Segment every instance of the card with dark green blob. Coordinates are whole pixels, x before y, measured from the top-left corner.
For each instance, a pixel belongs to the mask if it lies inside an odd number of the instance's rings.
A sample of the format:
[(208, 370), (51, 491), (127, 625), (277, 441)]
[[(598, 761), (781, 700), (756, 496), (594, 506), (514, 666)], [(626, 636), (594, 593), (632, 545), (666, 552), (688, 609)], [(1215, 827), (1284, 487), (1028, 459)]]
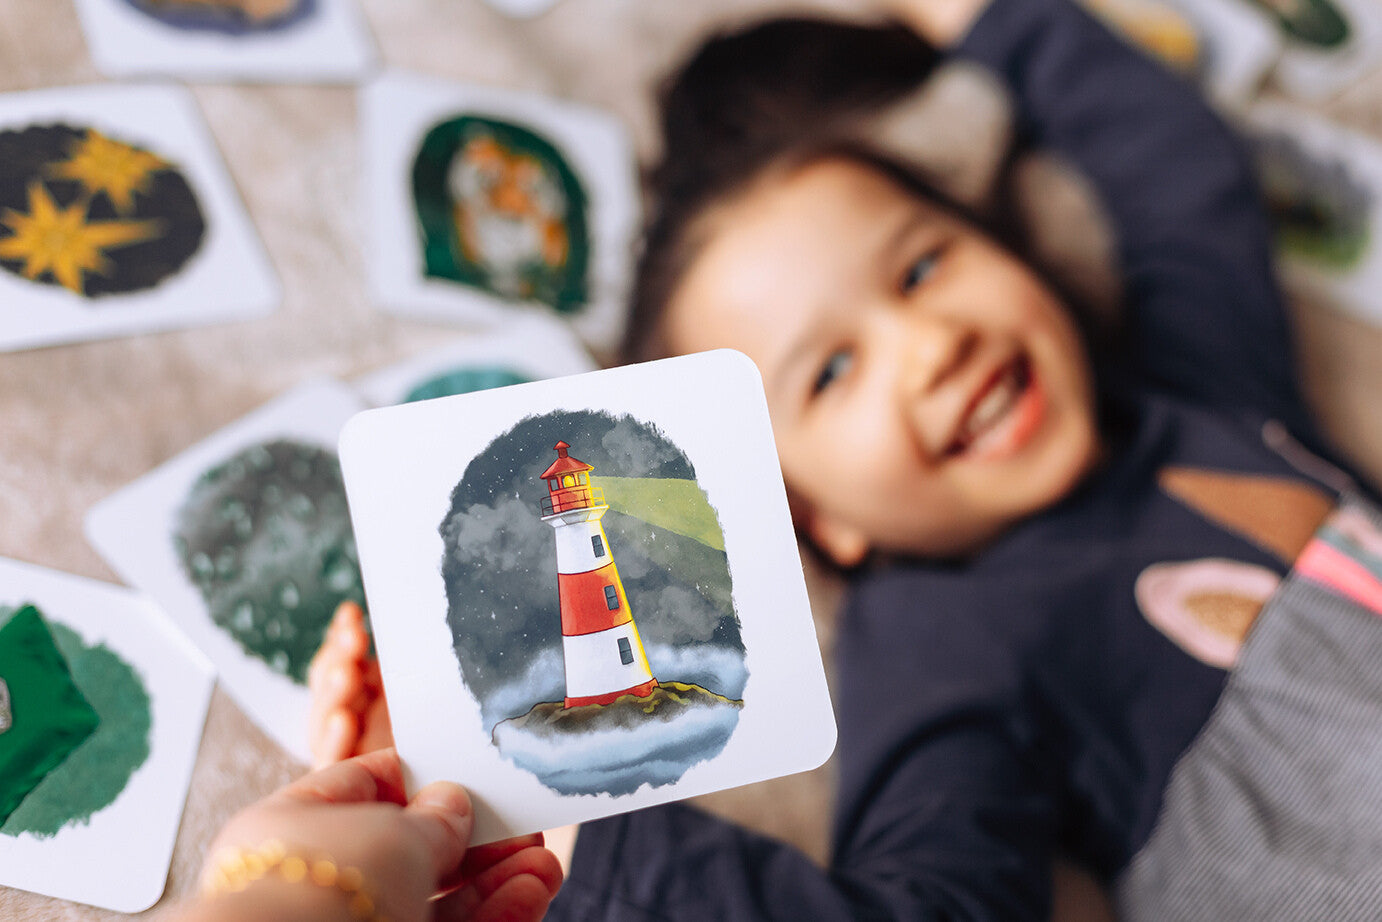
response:
[(94, 732), (99, 722), (97, 712), (85, 698), (72, 678), (69, 667), (39, 611), (29, 604), (21, 608), (0, 626), (0, 678), (5, 684), (5, 731), (0, 734), (0, 823), (10, 816), (41, 782)]
[(505, 300), (541, 302), (564, 314), (580, 310), (588, 300), (589, 239), (587, 192), (563, 155), (554, 144), (522, 125), (474, 115), (463, 115), (435, 124), (425, 136), (412, 163), (412, 192), (423, 245), (423, 272), (430, 277), (454, 280)]
[(307, 669), (337, 605), (348, 598), (362, 604), (364, 599), (352, 530), (339, 465), (334, 452), (282, 438), (247, 447), (199, 476), (178, 512), (173, 541), (184, 572), (201, 593), (213, 621), (232, 636), (243, 650), (299, 684), (305, 684)]
[[(66, 826), (89, 821), (93, 815), (112, 804), (123, 791), (132, 775), (149, 758), (152, 723), (151, 700), (137, 671), (104, 644), (87, 645), (75, 631), (56, 621), (49, 624), (52, 642), (70, 670), (71, 680), (93, 712), (93, 731), (39, 781), (0, 827), (0, 834), (15, 836), (26, 833), (42, 838), (52, 837)], [(27, 606), (15, 615), (16, 619), (35, 609)]]

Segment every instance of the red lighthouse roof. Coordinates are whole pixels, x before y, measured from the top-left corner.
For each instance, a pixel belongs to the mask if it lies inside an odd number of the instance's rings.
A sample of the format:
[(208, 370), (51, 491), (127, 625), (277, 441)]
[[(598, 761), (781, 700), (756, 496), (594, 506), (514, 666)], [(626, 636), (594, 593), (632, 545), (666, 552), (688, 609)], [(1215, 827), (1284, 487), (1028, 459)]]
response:
[(568, 455), (569, 444), (563, 441), (558, 441), (554, 447), (558, 454), (558, 458), (540, 475), (540, 479), (547, 479), (567, 473), (581, 472), (593, 470), (592, 466)]

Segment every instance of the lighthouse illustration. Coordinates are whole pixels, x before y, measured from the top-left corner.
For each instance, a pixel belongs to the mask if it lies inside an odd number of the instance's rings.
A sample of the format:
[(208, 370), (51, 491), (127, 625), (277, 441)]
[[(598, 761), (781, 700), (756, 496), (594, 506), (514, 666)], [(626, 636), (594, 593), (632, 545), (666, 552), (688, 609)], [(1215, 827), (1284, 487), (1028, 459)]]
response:
[(553, 528), (556, 542), (558, 581), (566, 687), (565, 707), (611, 703), (623, 695), (648, 696), (658, 684), (649, 669), (646, 656), (601, 520), (609, 507), (604, 503), (603, 492), (588, 483), (592, 466), (568, 455), (569, 444), (559, 440), (554, 447), (559, 457), (539, 476), (546, 481), (550, 493), (540, 502), (541, 519)]

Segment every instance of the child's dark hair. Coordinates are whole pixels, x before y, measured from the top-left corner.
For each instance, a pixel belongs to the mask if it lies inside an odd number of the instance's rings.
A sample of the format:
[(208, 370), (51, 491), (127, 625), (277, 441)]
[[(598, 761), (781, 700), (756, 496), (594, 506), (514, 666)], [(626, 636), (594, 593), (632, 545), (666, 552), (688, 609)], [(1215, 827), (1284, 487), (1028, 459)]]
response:
[(647, 175), (649, 207), (635, 279), (631, 315), (621, 352), (624, 361), (647, 360), (662, 351), (655, 338), (668, 302), (698, 250), (698, 219), (713, 206), (744, 190), (770, 166), (812, 161), (836, 153), (865, 160), (922, 195), (953, 208), (955, 204), (910, 171), (849, 138), (849, 124), (907, 95), (930, 77), (941, 57), (936, 49), (908, 28), (899, 24), (862, 25), (827, 18), (775, 18), (744, 29), (710, 36), (697, 53), (662, 85), (660, 96), (662, 159)]

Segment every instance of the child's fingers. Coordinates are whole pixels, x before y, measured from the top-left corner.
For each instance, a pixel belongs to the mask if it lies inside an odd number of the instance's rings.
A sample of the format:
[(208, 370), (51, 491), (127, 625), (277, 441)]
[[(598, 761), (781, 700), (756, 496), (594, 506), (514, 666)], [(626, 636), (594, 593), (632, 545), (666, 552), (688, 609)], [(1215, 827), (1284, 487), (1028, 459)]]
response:
[(369, 704), (363, 715), (359, 736), (356, 742), (356, 751), (367, 752), (382, 748), (392, 747), (395, 743), (392, 736), (391, 721), (382, 691)]
[[(354, 741), (359, 737), (362, 713), (367, 707), (366, 695), (358, 668), (349, 663), (338, 663), (318, 674), (316, 683), (311, 689), (308, 726), (309, 746), (313, 754), (314, 763), (319, 767), (352, 754)], [(335, 741), (340, 740), (348, 734), (350, 747), (342, 753)]]
[(314, 722), (310, 744), (313, 769), (318, 770), (349, 758), (356, 750), (359, 739), (359, 724), (354, 714), (342, 707), (329, 712)]
[(470, 841), (473, 824), (473, 810), (467, 790), (452, 782), (436, 782), (423, 788), (403, 810), (403, 819), (420, 837), (425, 844), (428, 858), (432, 864), (428, 872), (435, 883), (453, 875), (462, 862)]
[(324, 673), (329, 672), (334, 665), (345, 662), (363, 663), (368, 650), (369, 642), (367, 633), (364, 629), (363, 614), (356, 603), (345, 601), (338, 606), (328, 627), (324, 634), (322, 643), (314, 655), (308, 670), (309, 687), (315, 687), (320, 681)]
[(473, 847), (468, 851), (460, 870), (463, 879), (468, 883), (483, 872), (511, 856), (526, 849), (545, 845), (543, 833), (533, 833), (527, 835), (496, 841)]
[(553, 895), (539, 878), (525, 874), (508, 879), (494, 892), (487, 897), (481, 897), (473, 887), (463, 888), (434, 903), (434, 918), (439, 922), (537, 922), (544, 917)]
[(472, 849), (464, 865), (470, 866), (480, 851), (486, 859), (508, 851), (505, 857), (481, 871), (465, 886), (449, 894), (436, 904), (436, 919), (442, 922), (521, 922), (540, 919), (560, 888), (563, 877), (560, 865), (555, 855), (545, 848), (532, 845), (509, 851), (525, 839), (514, 839)]
[(540, 881), (548, 893), (548, 898), (554, 897), (560, 888), (563, 878), (561, 867), (555, 855), (544, 847), (530, 846), (514, 853), (477, 874), (470, 883), (483, 899), (487, 899), (501, 888), (506, 881), (518, 876), (531, 876)]
[(402, 805), (406, 803), (402, 767), (395, 750), (387, 749), (341, 761), (303, 776), (271, 795), (264, 801), (286, 800), (307, 803), (346, 803), (387, 802)]

